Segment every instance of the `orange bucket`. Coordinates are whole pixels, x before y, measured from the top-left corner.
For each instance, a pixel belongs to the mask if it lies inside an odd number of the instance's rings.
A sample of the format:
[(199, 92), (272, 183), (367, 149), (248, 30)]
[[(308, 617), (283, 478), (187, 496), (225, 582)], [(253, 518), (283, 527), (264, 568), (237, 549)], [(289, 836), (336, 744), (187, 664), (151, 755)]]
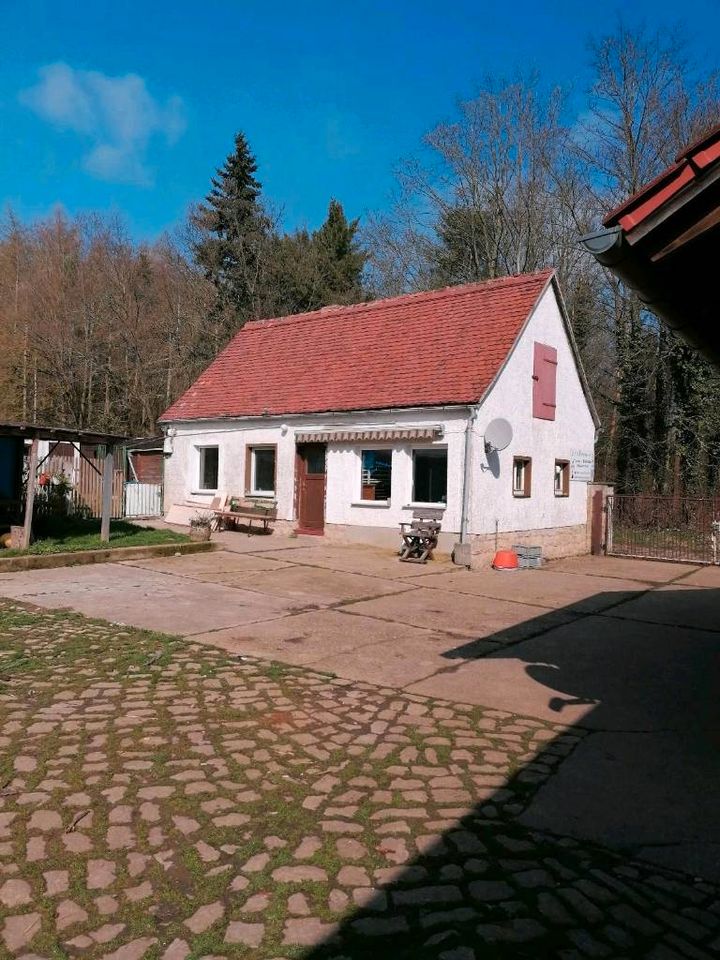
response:
[(517, 554), (511, 550), (500, 550), (496, 552), (492, 565), (494, 569), (502, 571), (509, 571), (518, 569), (519, 566)]

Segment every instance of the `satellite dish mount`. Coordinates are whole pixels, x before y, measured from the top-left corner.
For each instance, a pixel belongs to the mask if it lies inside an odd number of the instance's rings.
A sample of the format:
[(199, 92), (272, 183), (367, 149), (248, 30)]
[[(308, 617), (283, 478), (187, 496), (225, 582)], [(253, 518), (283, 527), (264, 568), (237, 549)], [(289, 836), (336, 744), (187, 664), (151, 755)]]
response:
[(513, 433), (510, 423), (505, 418), (496, 418), (491, 421), (485, 429), (484, 438), (485, 449), (488, 454), (500, 452), (509, 446), (512, 441)]

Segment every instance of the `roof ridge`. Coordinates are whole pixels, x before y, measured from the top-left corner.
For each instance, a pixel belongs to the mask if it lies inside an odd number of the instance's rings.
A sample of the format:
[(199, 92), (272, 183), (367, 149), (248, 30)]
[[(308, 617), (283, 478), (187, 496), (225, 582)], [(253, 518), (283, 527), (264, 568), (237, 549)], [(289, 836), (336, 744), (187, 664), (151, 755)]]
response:
[(322, 317), (328, 317), (347, 312), (359, 312), (381, 308), (390, 304), (405, 304), (413, 301), (434, 299), (439, 301), (489, 288), (510, 285), (523, 281), (535, 280), (544, 277), (550, 278), (556, 271), (552, 266), (533, 272), (506, 275), (466, 284), (452, 285), (372, 300), (346, 305), (329, 305), (313, 311), (247, 321), (238, 333), (254, 329), (261, 329), (267, 326), (301, 322)]

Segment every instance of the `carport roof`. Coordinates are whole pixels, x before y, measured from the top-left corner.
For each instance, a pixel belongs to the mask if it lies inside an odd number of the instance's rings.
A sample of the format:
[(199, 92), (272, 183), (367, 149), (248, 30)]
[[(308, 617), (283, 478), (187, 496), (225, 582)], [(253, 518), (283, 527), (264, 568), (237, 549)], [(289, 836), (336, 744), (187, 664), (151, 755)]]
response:
[(78, 442), (92, 444), (102, 444), (113, 445), (124, 443), (126, 438), (121, 435), (97, 431), (25, 422), (0, 422), (0, 436), (46, 440), (58, 442)]
[(717, 271), (717, 252), (720, 239), (720, 129), (719, 125), (679, 154), (674, 163), (604, 219), (604, 229), (581, 239), (586, 248), (597, 260), (637, 293), (641, 301), (689, 344), (720, 368), (720, 328), (718, 324)]

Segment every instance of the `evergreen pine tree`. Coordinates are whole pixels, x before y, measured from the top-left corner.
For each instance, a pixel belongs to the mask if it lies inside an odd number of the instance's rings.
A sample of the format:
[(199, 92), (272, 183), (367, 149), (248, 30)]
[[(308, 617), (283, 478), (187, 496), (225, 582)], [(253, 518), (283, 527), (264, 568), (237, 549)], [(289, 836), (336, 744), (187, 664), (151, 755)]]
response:
[(315, 310), (327, 305), (355, 303), (363, 299), (362, 275), (367, 255), (359, 246), (356, 239), (358, 220), (348, 221), (341, 204), (333, 199), (330, 203), (326, 220), (319, 229), (311, 233), (304, 229), (276, 238), (272, 257), (274, 280), (272, 284), (273, 312), (279, 315)]
[(205, 201), (194, 214), (193, 221), (201, 236), (192, 246), (196, 260), (218, 291), (219, 310), (229, 310), (234, 317), (235, 327), (258, 314), (263, 295), (263, 280), (266, 269), (266, 257), (270, 239), (270, 225), (260, 201), (261, 185), (255, 177), (257, 165), (244, 134), (240, 131), (235, 137), (235, 148), (212, 180), (212, 188)]
[(348, 221), (341, 204), (336, 199), (331, 199), (325, 223), (314, 233), (313, 240), (318, 249), (322, 285), (321, 294), (323, 305), (334, 303), (352, 303), (361, 300), (363, 296), (362, 283), (362, 274), (367, 257), (366, 253), (359, 247), (356, 238), (359, 220)]

